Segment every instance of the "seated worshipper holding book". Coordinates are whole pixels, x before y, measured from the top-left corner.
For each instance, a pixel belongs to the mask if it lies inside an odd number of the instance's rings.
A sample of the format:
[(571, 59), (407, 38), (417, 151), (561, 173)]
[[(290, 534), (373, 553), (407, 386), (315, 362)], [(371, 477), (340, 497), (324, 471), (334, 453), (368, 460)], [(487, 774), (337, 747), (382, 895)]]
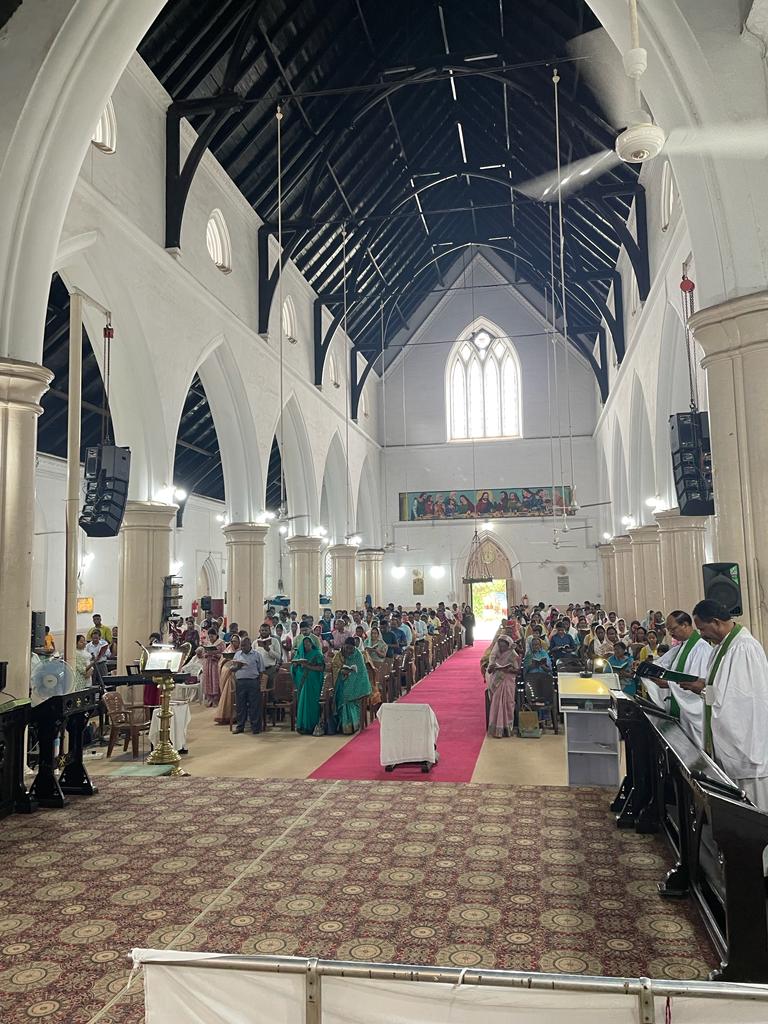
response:
[(551, 661), (547, 652), (543, 646), (542, 640), (539, 637), (535, 636), (531, 638), (531, 645), (523, 660), (524, 669), (527, 671), (533, 668), (552, 671)]
[(339, 669), (335, 689), (335, 704), (339, 731), (347, 735), (359, 731), (361, 723), (361, 699), (371, 693), (370, 679), (361, 653), (351, 638), (344, 645), (341, 652), (343, 661)]
[(633, 695), (637, 694), (637, 683), (634, 677), (634, 661), (626, 646), (623, 642), (619, 641), (614, 645), (614, 653), (607, 659), (611, 672), (619, 677), (622, 689), (626, 694)]
[(490, 696), (489, 735), (498, 738), (513, 734), (515, 708), (516, 680), (520, 662), (511, 637), (501, 633), (493, 646), (485, 675), (487, 689)]
[(325, 659), (322, 652), (319, 638), (313, 634), (309, 633), (299, 637), (291, 664), (291, 673), (298, 695), (296, 722), (297, 733), (312, 735), (320, 719), (320, 701), (325, 671)]

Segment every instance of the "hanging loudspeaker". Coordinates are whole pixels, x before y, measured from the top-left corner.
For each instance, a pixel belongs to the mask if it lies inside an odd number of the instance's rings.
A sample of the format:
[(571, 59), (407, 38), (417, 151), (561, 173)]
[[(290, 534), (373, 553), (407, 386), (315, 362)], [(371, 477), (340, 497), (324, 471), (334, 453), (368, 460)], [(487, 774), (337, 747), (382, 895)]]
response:
[(742, 607), (740, 581), (740, 573), (738, 564), (721, 562), (702, 565), (703, 573), (704, 594), (706, 599), (712, 600), (724, 606), (733, 615), (742, 615)]
[(130, 449), (111, 445), (100, 445), (86, 448), (85, 469), (85, 494), (83, 507), (79, 520), (80, 526), (89, 537), (112, 537), (118, 535), (123, 518), (127, 501), (130, 466)]
[(715, 514), (712, 478), (711, 450), (709, 434), (708, 413), (691, 412), (675, 414), (669, 418), (674, 478), (680, 514), (684, 516), (702, 516)]

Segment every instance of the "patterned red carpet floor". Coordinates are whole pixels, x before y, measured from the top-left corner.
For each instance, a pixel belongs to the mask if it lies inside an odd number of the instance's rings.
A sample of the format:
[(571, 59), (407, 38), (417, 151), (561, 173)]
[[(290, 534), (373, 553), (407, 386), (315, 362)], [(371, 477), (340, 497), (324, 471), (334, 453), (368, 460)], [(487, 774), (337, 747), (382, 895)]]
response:
[(278, 953), (400, 962), (677, 978), (703, 978), (716, 958), (692, 907), (659, 901), (654, 887), (671, 862), (662, 840), (615, 830), (603, 790), (435, 784), (426, 789), (406, 783), (107, 778), (96, 798), (73, 800), (67, 811), (45, 811), (0, 822), (0, 1020), (5, 1024), (40, 1019), (58, 1024), (138, 1024), (143, 1018), (140, 983), (125, 995), (128, 950), (136, 946), (251, 953)]

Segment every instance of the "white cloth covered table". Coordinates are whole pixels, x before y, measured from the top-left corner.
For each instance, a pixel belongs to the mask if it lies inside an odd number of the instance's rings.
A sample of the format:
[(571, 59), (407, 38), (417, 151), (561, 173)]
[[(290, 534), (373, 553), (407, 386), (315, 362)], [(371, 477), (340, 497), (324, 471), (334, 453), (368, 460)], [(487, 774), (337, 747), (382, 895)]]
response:
[(439, 723), (430, 705), (395, 702), (382, 704), (376, 714), (381, 725), (380, 734), (380, 765), (385, 766), (404, 763), (425, 761), (433, 764), (437, 762), (438, 756), (435, 748), (439, 732)]
[[(187, 749), (187, 733), (191, 715), (189, 704), (185, 701), (179, 702), (171, 701), (171, 708), (173, 715), (170, 725), (170, 737), (173, 747), (178, 751)], [(156, 707), (153, 712), (148, 737), (150, 742), (154, 747), (158, 744), (160, 737), (160, 715), (161, 707)]]

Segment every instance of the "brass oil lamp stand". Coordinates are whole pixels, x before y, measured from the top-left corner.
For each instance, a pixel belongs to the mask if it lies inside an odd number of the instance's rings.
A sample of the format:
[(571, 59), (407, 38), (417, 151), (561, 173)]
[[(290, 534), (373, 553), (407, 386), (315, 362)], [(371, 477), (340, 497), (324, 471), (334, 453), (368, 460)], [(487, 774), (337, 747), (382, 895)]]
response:
[(180, 767), (181, 757), (172, 744), (170, 737), (170, 730), (173, 713), (170, 706), (172, 692), (175, 688), (175, 683), (171, 672), (165, 672), (161, 674), (152, 674), (152, 681), (161, 689), (160, 733), (158, 742), (146, 759), (146, 763), (150, 765), (167, 765), (172, 767), (169, 775), (176, 776), (184, 774)]

